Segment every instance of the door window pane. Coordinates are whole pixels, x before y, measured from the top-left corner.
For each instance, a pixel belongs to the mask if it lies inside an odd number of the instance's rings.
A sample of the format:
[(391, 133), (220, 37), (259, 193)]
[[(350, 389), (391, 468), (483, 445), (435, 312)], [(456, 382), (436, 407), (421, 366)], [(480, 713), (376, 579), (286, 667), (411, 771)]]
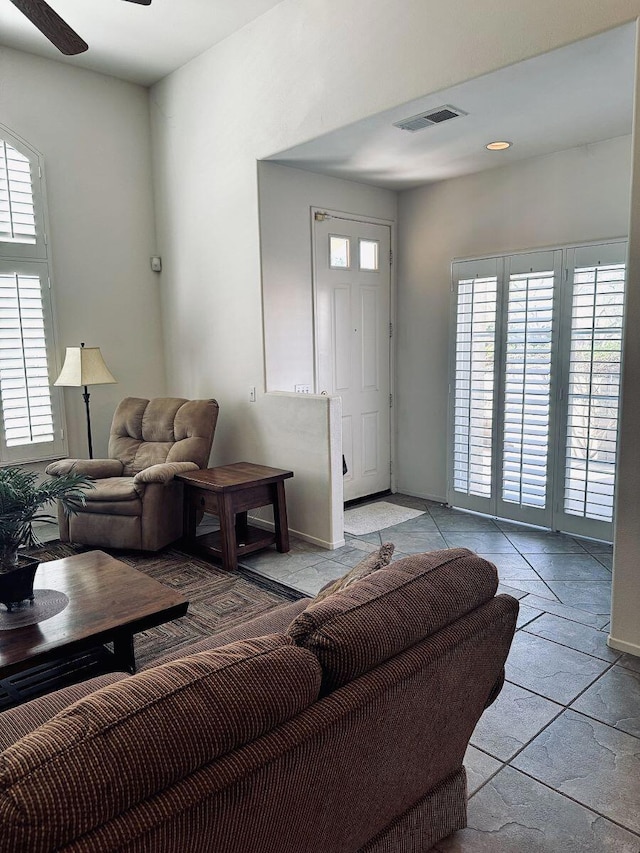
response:
[(336, 235), (330, 235), (329, 239), (330, 243), (330, 268), (335, 269), (345, 269), (350, 267), (350, 238)]
[(377, 240), (359, 239), (359, 269), (365, 271), (377, 271), (379, 268), (379, 244)]

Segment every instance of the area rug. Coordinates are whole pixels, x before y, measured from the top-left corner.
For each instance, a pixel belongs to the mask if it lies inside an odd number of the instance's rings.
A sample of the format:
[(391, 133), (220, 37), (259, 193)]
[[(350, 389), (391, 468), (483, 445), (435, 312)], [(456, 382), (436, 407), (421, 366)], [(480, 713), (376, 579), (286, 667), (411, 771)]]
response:
[[(242, 568), (233, 574), (212, 563), (176, 549), (169, 548), (155, 554), (126, 551), (108, 551), (112, 556), (168, 586), (180, 591), (189, 601), (188, 613), (183, 617), (135, 635), (135, 652), (137, 667), (141, 668), (164, 653), (177, 650), (210, 635), (233, 627), (269, 611), (285, 602), (301, 599), (303, 594)], [(93, 549), (56, 542), (51, 542), (29, 552), (43, 562), (66, 557)]]
[(363, 535), (381, 530), (423, 515), (424, 511), (417, 510), (383, 501), (355, 507), (344, 511), (344, 531), (353, 535)]

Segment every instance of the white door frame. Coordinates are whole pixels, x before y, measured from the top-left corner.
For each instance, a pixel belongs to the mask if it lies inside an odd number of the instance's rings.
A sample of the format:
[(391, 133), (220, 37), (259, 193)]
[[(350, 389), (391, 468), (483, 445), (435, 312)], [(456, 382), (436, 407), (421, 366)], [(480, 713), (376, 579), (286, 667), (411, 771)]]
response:
[(395, 492), (396, 488), (396, 412), (395, 377), (397, 326), (396, 321), (397, 312), (396, 265), (397, 252), (396, 241), (396, 224), (394, 220), (383, 219), (362, 214), (356, 214), (319, 207), (311, 206), (310, 211), (312, 302), (313, 324), (313, 350), (314, 354), (313, 379), (315, 393), (320, 393), (318, 386), (319, 364), (317, 320), (318, 316), (317, 300), (316, 262), (318, 249), (316, 242), (314, 224), (316, 220), (316, 214), (323, 214), (330, 218), (368, 224), (388, 226), (390, 230), (391, 259), (390, 268), (390, 299), (389, 312), (392, 334), (389, 347), (389, 384), (392, 403), (389, 410), (391, 474), (390, 479), (391, 492)]

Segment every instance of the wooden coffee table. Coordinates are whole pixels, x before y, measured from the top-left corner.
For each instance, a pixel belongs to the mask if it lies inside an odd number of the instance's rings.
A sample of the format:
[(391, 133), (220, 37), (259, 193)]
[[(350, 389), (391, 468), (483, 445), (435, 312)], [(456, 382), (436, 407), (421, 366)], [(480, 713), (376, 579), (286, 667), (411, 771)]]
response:
[[(187, 548), (220, 558), (225, 569), (236, 570), (239, 557), (275, 544), (279, 552), (289, 552), (289, 541), (284, 480), (293, 477), (293, 472), (247, 462), (240, 462), (223, 466), (184, 473), (175, 476), (185, 484), (184, 505), (184, 540)], [(265, 506), (273, 505), (274, 532), (247, 524), (247, 510)], [(220, 530), (213, 533), (196, 536), (197, 518), (203, 512), (219, 516)]]
[(40, 564), (36, 575), (35, 590), (48, 589), (64, 592), (70, 603), (58, 614), (33, 625), (0, 631), (0, 679), (51, 661), (69, 657), (109, 642), (113, 643), (113, 652), (105, 652), (111, 664), (108, 669), (135, 672), (134, 634), (184, 615), (189, 602), (177, 592), (101, 551), (92, 551), (86, 553)]

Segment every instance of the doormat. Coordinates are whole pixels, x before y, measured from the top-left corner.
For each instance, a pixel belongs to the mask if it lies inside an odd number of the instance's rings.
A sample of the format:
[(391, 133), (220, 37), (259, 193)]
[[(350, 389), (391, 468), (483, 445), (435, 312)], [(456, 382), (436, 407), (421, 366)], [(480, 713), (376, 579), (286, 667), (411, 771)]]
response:
[(344, 531), (353, 535), (362, 535), (393, 526), (425, 514), (424, 511), (417, 510), (382, 501), (349, 509), (344, 512)]

